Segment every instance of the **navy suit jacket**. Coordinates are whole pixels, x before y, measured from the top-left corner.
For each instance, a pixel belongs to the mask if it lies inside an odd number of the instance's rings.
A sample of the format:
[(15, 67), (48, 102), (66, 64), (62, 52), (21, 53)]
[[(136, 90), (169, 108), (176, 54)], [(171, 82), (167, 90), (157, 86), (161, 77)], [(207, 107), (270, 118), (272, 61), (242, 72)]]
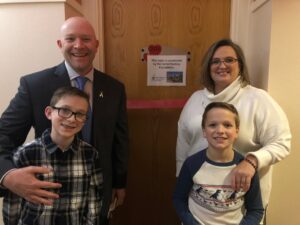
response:
[[(92, 144), (96, 147), (100, 154), (100, 165), (103, 169), (104, 183), (104, 198), (102, 216), (106, 215), (111, 198), (111, 194), (112, 188), (125, 188), (127, 177), (128, 151), (128, 129), (126, 105), (126, 97), (124, 85), (115, 79), (99, 71), (95, 70), (94, 74), (93, 89), (93, 111)], [(71, 83), (66, 69), (63, 62), (57, 66), (38, 72), (21, 77), (18, 91), (0, 118), (0, 177), (2, 177), (6, 172), (14, 167), (11, 157), (13, 149), (23, 144), (32, 126), (35, 132), (35, 137), (39, 137), (45, 129), (51, 127), (50, 121), (45, 117), (44, 113), (45, 107), (49, 105), (52, 95), (57, 88), (71, 85)]]

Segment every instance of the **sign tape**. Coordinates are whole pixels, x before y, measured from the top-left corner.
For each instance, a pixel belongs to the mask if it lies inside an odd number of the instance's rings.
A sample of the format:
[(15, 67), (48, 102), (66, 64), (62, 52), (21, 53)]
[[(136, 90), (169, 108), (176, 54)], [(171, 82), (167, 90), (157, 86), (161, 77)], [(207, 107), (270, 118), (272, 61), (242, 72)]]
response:
[(162, 109), (179, 108), (183, 108), (187, 100), (188, 99), (168, 99), (164, 100), (128, 100), (127, 103), (127, 108), (130, 109)]

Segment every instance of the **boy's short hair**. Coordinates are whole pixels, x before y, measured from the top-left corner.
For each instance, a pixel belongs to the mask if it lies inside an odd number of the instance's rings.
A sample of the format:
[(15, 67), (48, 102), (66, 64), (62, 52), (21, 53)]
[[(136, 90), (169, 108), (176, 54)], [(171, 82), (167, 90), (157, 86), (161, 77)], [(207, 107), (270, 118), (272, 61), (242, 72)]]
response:
[(54, 93), (50, 101), (50, 106), (54, 107), (60, 99), (61, 100), (63, 97), (68, 96), (77, 96), (82, 98), (86, 100), (89, 105), (89, 95), (83, 91), (75, 87), (69, 86), (65, 86), (67, 87), (62, 87), (57, 89)]
[(211, 109), (215, 108), (219, 108), (227, 110), (235, 114), (235, 123), (237, 128), (239, 128), (240, 124), (240, 121), (238, 112), (234, 105), (224, 102), (213, 102), (209, 104), (208, 104), (205, 109), (202, 118), (202, 128), (205, 128), (205, 123), (207, 118), (207, 114)]

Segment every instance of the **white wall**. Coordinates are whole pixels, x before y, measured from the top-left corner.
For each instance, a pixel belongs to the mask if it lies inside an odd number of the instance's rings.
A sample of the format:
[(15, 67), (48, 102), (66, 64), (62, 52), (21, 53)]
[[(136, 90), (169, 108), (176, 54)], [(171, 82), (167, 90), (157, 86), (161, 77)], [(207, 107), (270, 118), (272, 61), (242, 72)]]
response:
[(232, 40), (240, 45), (246, 54), (247, 53), (248, 45), (248, 39), (250, 14), (249, 10), (250, 4), (250, 0), (242, 0), (244, 1), (236, 0), (232, 0), (231, 3), (231, 17), (230, 32), (230, 36)]
[(254, 1), (250, 0), (232, 0), (231, 30), (231, 38), (243, 48), (245, 55), (250, 76), (251, 84), (254, 86), (267, 90), (268, 80), (270, 42), (271, 26), (271, 14), (272, 16), (271, 0), (258, 0)]
[(268, 86), (269, 63), (270, 45), (271, 25), (272, 13), (271, 0), (262, 1), (264, 4), (258, 6), (256, 5), (250, 4), (249, 24), (247, 58), (248, 60), (249, 72), (251, 76), (251, 81), (254, 86), (267, 90)]
[(105, 70), (104, 46), (104, 34), (103, 13), (103, 0), (92, 1), (90, 0), (86, 0), (82, 1), (82, 13), (89, 21), (93, 26), (94, 27), (97, 38), (99, 41), (99, 45), (98, 50), (93, 63), (94, 67), (104, 72)]

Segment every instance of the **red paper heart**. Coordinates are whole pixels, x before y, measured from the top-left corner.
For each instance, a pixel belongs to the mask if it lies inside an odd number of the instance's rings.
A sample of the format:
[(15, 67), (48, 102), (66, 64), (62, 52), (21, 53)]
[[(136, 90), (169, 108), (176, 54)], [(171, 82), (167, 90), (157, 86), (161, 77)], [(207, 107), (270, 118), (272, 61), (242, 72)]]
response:
[(160, 54), (162, 49), (161, 45), (149, 45), (148, 50), (150, 55), (159, 55)]

